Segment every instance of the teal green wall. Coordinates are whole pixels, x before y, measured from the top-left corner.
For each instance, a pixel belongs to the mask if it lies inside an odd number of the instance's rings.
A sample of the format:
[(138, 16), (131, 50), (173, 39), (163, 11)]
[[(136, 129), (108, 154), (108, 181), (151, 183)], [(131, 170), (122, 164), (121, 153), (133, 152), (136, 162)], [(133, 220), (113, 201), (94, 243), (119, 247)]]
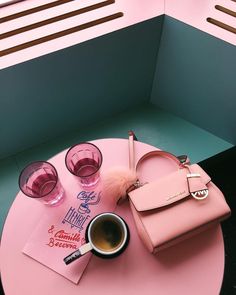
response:
[(161, 32), (163, 16), (159, 17), (109, 34), (51, 54), (5, 69), (0, 71), (0, 158), (2, 158), (61, 135), (69, 131), (83, 129), (83, 127), (98, 121), (102, 118), (111, 116), (128, 108), (148, 101), (150, 94)]
[(183, 118), (236, 145), (236, 47), (232, 45), (165, 15), (163, 29), (156, 70), (151, 97), (151, 102), (158, 106)]
[(236, 48), (232, 45), (167, 16), (160, 16), (155, 18), (77, 45), (9, 68), (0, 71), (0, 159), (73, 131), (79, 131), (88, 126), (138, 105), (150, 102), (191, 122), (234, 144), (236, 143), (236, 113)]

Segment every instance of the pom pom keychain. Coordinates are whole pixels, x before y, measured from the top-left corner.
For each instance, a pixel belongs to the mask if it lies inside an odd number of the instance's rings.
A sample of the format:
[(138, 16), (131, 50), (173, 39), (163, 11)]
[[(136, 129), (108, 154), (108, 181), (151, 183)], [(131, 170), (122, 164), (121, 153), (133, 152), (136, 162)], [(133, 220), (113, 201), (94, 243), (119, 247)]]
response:
[(129, 168), (124, 167), (120, 166), (114, 167), (106, 171), (106, 172), (103, 176), (103, 190), (105, 194), (114, 199), (114, 202), (118, 203), (116, 202), (126, 199), (129, 188), (137, 182), (137, 177), (135, 169), (134, 152), (134, 140), (138, 140), (137, 139), (133, 131), (129, 131)]

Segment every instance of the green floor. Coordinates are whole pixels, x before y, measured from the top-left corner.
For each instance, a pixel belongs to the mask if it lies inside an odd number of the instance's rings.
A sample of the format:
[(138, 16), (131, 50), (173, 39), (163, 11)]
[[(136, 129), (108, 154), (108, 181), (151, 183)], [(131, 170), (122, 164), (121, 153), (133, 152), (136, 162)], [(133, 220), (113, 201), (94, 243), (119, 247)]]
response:
[(196, 126), (180, 118), (149, 104), (117, 115), (105, 120), (102, 120), (95, 125), (89, 126), (85, 129), (81, 131), (78, 126), (78, 130), (57, 139), (32, 148), (0, 161), (0, 231), (4, 223), (5, 218), (18, 190), (18, 176), (21, 169), (28, 163), (35, 160), (47, 160), (55, 154), (71, 145), (81, 141), (88, 141), (99, 138), (109, 138), (113, 137), (120, 138), (126, 138), (128, 129), (134, 130), (139, 140), (171, 152), (177, 155), (182, 154), (187, 154), (190, 158), (192, 162), (198, 162), (233, 146), (231, 144)]

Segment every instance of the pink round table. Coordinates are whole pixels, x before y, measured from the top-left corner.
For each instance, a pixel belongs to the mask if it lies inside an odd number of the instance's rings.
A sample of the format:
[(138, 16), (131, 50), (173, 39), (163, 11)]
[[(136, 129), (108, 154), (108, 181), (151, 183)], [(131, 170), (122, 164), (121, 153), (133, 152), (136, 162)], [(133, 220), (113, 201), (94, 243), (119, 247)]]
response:
[[(142, 244), (137, 235), (128, 202), (118, 207), (115, 212), (122, 216), (128, 224), (131, 232), (131, 237), (129, 245), (125, 252), (117, 258), (110, 260), (106, 260), (93, 256), (88, 265), (80, 281), (77, 285), (31, 258), (23, 254), (22, 250), (27, 240), (46, 209), (46, 207), (29, 198), (23, 197), (20, 192), (12, 205), (6, 220), (2, 236), (0, 257), (1, 265), (1, 278), (6, 295), (32, 294), (37, 295), (55, 294), (59, 295), (88, 294), (120, 294), (145, 294), (149, 295), (164, 294), (208, 294), (219, 294), (224, 270), (224, 245), (220, 226), (214, 227), (205, 232), (200, 234), (173, 247), (160, 252), (156, 257), (150, 254)], [(108, 168), (117, 165), (128, 166), (128, 141), (124, 139), (103, 139), (93, 141), (102, 151), (104, 158), (102, 172)], [(154, 178), (162, 175), (175, 168), (170, 160), (157, 157), (145, 162), (141, 172), (145, 177)], [(62, 184), (64, 178), (70, 177), (64, 165), (65, 150), (49, 160), (57, 167)], [(135, 142), (136, 160), (145, 153), (156, 148), (140, 142)]]

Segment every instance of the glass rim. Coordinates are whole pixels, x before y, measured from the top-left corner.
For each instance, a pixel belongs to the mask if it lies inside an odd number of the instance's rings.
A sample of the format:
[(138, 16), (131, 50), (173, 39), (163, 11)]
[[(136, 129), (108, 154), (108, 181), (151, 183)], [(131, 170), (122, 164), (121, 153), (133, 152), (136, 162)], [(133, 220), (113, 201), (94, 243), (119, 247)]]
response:
[[(89, 142), (84, 141), (86, 142), (81, 142), (73, 145), (69, 148), (65, 156), (65, 163), (66, 167), (70, 173), (72, 173), (74, 176), (82, 178), (86, 178), (91, 176), (98, 172), (101, 167), (103, 160), (103, 156), (100, 149), (94, 144)], [(101, 157), (101, 159), (100, 163), (95, 172), (92, 172), (92, 173), (85, 176), (79, 176), (77, 175), (68, 167), (67, 162), (67, 157), (70, 151), (77, 146), (82, 145), (82, 144), (86, 144), (94, 146), (98, 151)]]
[[(40, 161), (35, 161), (31, 162), (28, 164), (22, 169), (18, 178), (18, 184), (21, 192), (27, 196), (31, 198), (38, 199), (43, 198), (50, 194), (54, 189), (58, 183), (59, 177), (58, 178), (58, 173), (54, 165), (47, 161), (39, 160)], [(51, 166), (54, 170), (56, 174), (57, 179), (51, 190), (47, 193), (41, 196), (35, 197), (37, 196), (33, 196), (23, 191), (21, 188), (20, 182), (23, 172), (33, 164), (37, 164), (35, 163), (45, 163), (50, 165), (48, 166)]]

